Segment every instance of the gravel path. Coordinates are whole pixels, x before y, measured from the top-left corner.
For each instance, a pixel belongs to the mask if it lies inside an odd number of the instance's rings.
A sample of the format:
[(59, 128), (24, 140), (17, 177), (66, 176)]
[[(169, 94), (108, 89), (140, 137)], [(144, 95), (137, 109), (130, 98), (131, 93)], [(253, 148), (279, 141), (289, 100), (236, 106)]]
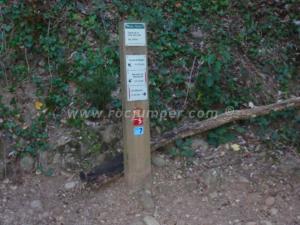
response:
[(196, 159), (189, 163), (182, 160), (173, 160), (165, 158), (166, 165), (153, 166), (153, 188), (140, 193), (131, 193), (126, 186), (123, 177), (105, 186), (87, 186), (80, 183), (77, 177), (66, 173), (53, 177), (46, 177), (39, 175), (25, 176), (16, 183), (8, 179), (0, 182), (0, 225), (96, 225), (102, 224), (115, 225), (158, 225), (296, 225), (300, 225), (300, 159), (295, 153), (288, 152), (276, 163), (261, 152), (253, 154), (223, 150), (219, 148), (217, 152), (212, 150), (206, 153), (215, 157), (204, 157)]

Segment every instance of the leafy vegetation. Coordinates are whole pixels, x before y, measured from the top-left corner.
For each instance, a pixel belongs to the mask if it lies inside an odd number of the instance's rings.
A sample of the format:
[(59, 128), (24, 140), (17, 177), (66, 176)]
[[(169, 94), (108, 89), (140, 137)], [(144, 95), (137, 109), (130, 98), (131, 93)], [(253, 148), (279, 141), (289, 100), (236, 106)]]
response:
[(208, 143), (214, 146), (218, 146), (218, 145), (227, 143), (228, 142), (234, 141), (236, 138), (235, 134), (229, 128), (231, 127), (225, 126), (224, 126), (211, 131), (208, 134)]
[[(253, 122), (259, 126), (259, 131), (258, 131), (262, 138), (263, 142), (269, 146), (272, 149), (278, 150), (278, 146), (295, 146), (300, 153), (300, 142), (299, 138), (300, 132), (300, 118), (296, 110), (288, 110), (281, 112), (274, 112), (267, 116), (255, 119)], [(273, 122), (277, 121), (277, 123)]]
[(190, 158), (194, 156), (194, 152), (191, 147), (191, 143), (192, 143), (190, 139), (186, 140), (180, 140), (180, 139), (175, 142), (175, 146), (170, 150), (170, 155), (174, 157), (178, 156), (183, 157)]
[[(226, 106), (242, 107), (250, 101), (260, 104), (272, 101), (277, 98), (278, 90), (286, 96), (297, 93), (299, 63), (297, 59), (300, 28), (293, 22), (299, 20), (296, 0), (287, 0), (282, 2), (264, 1), (232, 1), (224, 0), (202, 1), (195, 0), (187, 1), (164, 0), (143, 2), (127, 0), (126, 1), (114, 0), (110, 2), (92, 1), (88, 4), (77, 1), (13, 1), (1, 0), (0, 5), (0, 67), (1, 95), (8, 93), (16, 96), (11, 103), (0, 103), (0, 117), (4, 120), (0, 127), (16, 140), (15, 148), (17, 152), (29, 152), (33, 154), (42, 149), (47, 148), (47, 124), (52, 121), (60, 123), (61, 116), (67, 107), (107, 109), (120, 107), (120, 100), (111, 94), (118, 85), (119, 61), (117, 23), (123, 19), (132, 20), (142, 20), (148, 23), (149, 62), (151, 110), (182, 109), (187, 99), (185, 111), (191, 109), (214, 110), (223, 111)], [(28, 83), (33, 83), (36, 89), (35, 95), (43, 104), (44, 111), (38, 111), (36, 119), (29, 125), (24, 122), (23, 114), (16, 91)], [(226, 129), (221, 128), (209, 134), (209, 140), (215, 144), (223, 143), (229, 139)], [(164, 130), (176, 125), (177, 120), (154, 120), (152, 126)], [(290, 128), (282, 128), (275, 133), (284, 133), (287, 139), (296, 140), (299, 134)], [(80, 127), (83, 121), (71, 119), (68, 124), (72, 126)], [(222, 136), (225, 140), (218, 140)]]

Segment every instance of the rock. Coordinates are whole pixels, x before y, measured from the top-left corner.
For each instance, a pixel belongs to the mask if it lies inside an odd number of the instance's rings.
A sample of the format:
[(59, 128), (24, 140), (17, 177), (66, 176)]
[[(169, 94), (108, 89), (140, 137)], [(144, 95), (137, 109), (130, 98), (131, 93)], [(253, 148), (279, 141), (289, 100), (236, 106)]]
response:
[(202, 39), (204, 37), (204, 33), (200, 30), (195, 31), (191, 32), (192, 37), (196, 39)]
[(104, 162), (106, 158), (105, 154), (99, 154), (96, 158), (96, 165), (100, 165), (100, 164), (104, 163)]
[(19, 187), (15, 185), (11, 185), (10, 188), (10, 189), (14, 191)]
[(165, 164), (167, 164), (165, 159), (161, 156), (157, 154), (154, 154), (151, 159), (153, 165), (154, 165), (158, 167), (163, 167), (167, 165)]
[(41, 166), (43, 170), (47, 170), (48, 168), (48, 152), (46, 151), (40, 151), (39, 154), (39, 166)]
[(239, 176), (238, 180), (240, 181), (238, 182), (245, 183), (250, 183), (250, 182), (247, 178), (243, 176)]
[(79, 167), (79, 163), (76, 159), (74, 155), (75, 154), (69, 153), (64, 156), (62, 165), (63, 167), (64, 168), (68, 170), (71, 169), (71, 170), (73, 169), (77, 169)]
[(50, 213), (49, 215), (49, 212), (44, 212), (38, 215), (38, 216), (41, 221), (43, 219), (49, 217)]
[(56, 153), (53, 158), (52, 162), (53, 164), (57, 164), (57, 165), (61, 164), (62, 160), (61, 154), (60, 153)]
[(275, 201), (275, 198), (270, 196), (271, 197), (269, 197), (265, 200), (265, 204), (268, 206), (270, 206), (274, 205)]
[(206, 151), (209, 147), (209, 146), (207, 142), (201, 138), (196, 138), (198, 139), (193, 139), (192, 141), (191, 148), (196, 150), (197, 149), (201, 149), (199, 150)]
[(276, 216), (278, 213), (278, 209), (276, 208), (272, 208), (270, 209), (270, 213), (272, 216)]
[(30, 203), (30, 207), (34, 209), (38, 209), (41, 210), (43, 209), (42, 202), (39, 200), (34, 200)]
[(78, 183), (77, 181), (70, 181), (72, 182), (65, 183), (64, 188), (65, 186), (65, 189), (69, 190), (75, 188)]
[(209, 197), (212, 199), (216, 199), (218, 197), (218, 193), (216, 192), (211, 192), (213, 193), (209, 193)]
[(6, 177), (3, 181), (3, 184), (9, 184), (10, 182), (11, 181), (7, 178)]
[(155, 207), (155, 205), (151, 195), (152, 194), (145, 191), (142, 191), (140, 194), (140, 199), (143, 206), (145, 210), (153, 210)]
[(45, 65), (45, 61), (43, 59), (39, 61), (38, 64), (39, 66), (44, 67)]
[(72, 141), (72, 137), (68, 136), (60, 136), (56, 142), (55, 146), (56, 150), (57, 148), (61, 148), (61, 147), (66, 145), (67, 144)]
[(300, 166), (298, 160), (295, 160), (294, 156), (288, 155), (280, 161), (279, 169), (282, 173), (287, 174), (290, 176), (292, 176), (294, 181), (298, 183), (299, 181), (300, 183)]
[(23, 156), (25, 157), (21, 158), (20, 162), (20, 166), (23, 171), (28, 172), (32, 172), (34, 165), (34, 160), (31, 156), (27, 155), (28, 156)]
[(154, 217), (150, 216), (145, 216), (143, 220), (146, 225), (161, 225), (159, 223)]
[(218, 169), (210, 169), (203, 172), (201, 176), (204, 182), (208, 187), (209, 188), (213, 188), (211, 189), (218, 188), (220, 186), (223, 180), (223, 178), (220, 170)]
[[(233, 220), (234, 225), (235, 224), (239, 224), (240, 225), (239, 222), (241, 221), (238, 219), (237, 219)], [(233, 222), (231, 220), (229, 223), (231, 224)], [(230, 223), (230, 222), (231, 222), (231, 223)]]
[(105, 130), (101, 132), (102, 137), (104, 142), (108, 144), (112, 142), (116, 137), (116, 135), (115, 126), (113, 125), (110, 125), (106, 126)]

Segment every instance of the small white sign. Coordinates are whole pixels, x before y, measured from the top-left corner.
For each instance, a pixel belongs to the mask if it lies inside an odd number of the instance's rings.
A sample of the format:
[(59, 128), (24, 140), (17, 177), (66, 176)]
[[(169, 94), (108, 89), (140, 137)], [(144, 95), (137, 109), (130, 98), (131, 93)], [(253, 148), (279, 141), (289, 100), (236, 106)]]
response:
[(128, 101), (148, 100), (147, 81), (147, 66), (146, 55), (126, 55), (126, 69), (127, 91), (127, 97)]
[(125, 37), (125, 46), (146, 46), (146, 38), (145, 23), (124, 23)]
[(146, 55), (126, 55), (126, 70), (129, 71), (135, 71), (146, 70), (146, 66), (147, 64), (146, 59)]
[(142, 70), (144, 71), (128, 71), (127, 74), (127, 79), (128, 85), (142, 85), (146, 84), (147, 80), (147, 77), (146, 70)]
[(146, 84), (142, 85), (131, 85), (127, 87), (127, 97), (128, 101), (133, 101), (146, 100), (148, 99), (147, 86)]

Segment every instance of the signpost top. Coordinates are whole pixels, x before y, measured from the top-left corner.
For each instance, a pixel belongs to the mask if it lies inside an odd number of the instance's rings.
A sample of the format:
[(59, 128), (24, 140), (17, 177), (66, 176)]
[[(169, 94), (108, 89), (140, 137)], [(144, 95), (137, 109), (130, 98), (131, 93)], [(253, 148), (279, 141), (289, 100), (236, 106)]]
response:
[(130, 23), (126, 22), (125, 24), (124, 22), (125, 28), (126, 29), (145, 29), (145, 23)]
[(146, 25), (145, 23), (131, 22), (126, 22), (124, 23), (125, 37), (125, 46), (146, 46)]

